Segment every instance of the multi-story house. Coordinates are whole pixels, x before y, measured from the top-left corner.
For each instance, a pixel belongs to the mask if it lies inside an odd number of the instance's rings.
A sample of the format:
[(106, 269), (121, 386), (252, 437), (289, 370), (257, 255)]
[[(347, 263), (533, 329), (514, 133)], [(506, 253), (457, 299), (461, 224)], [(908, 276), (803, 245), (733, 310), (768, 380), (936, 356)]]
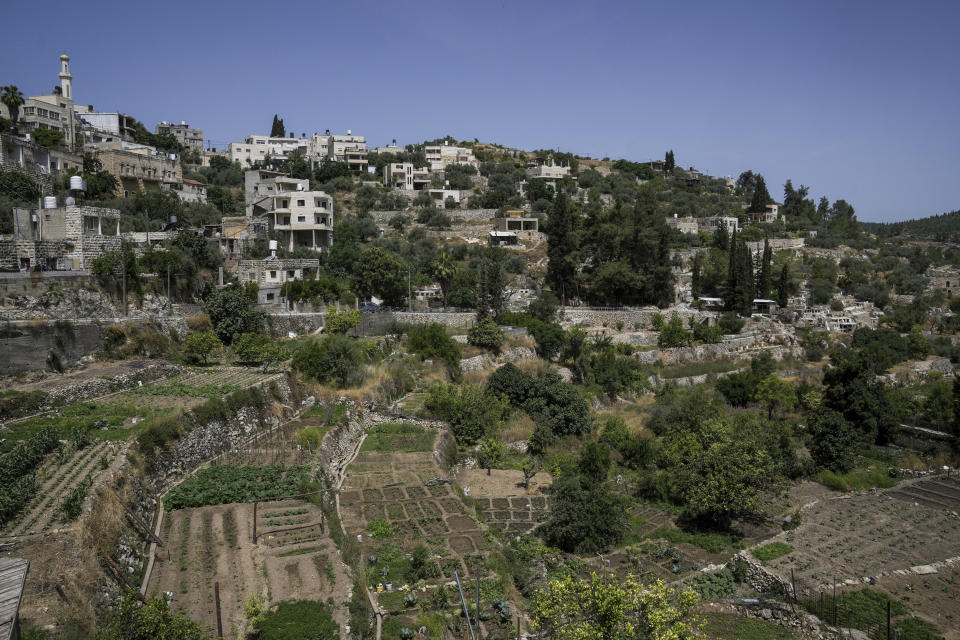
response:
[(302, 280), (309, 273), (316, 274), (319, 270), (319, 259), (279, 259), (271, 257), (266, 259), (258, 260), (240, 260), (237, 267), (238, 280), (242, 283), (255, 282), (259, 285), (258, 296), (258, 304), (277, 304), (281, 302), (280, 292), (283, 284), (293, 280)]
[(162, 154), (152, 147), (122, 141), (97, 145), (96, 153), (104, 169), (116, 177), (118, 182), (117, 195), (121, 197), (128, 197), (137, 192), (154, 189), (169, 189), (182, 190), (182, 168), (175, 155)]
[(366, 143), (364, 136), (353, 135), (349, 129), (346, 135), (333, 134), (328, 136), (326, 158), (332, 161), (346, 163), (351, 170), (359, 172), (366, 171), (368, 163)]
[(383, 177), (385, 186), (396, 189), (407, 191), (416, 191), (423, 190), (430, 187), (431, 182), (430, 173), (427, 168), (415, 168), (412, 163), (389, 163), (383, 166)]
[(180, 124), (168, 123), (164, 121), (155, 126), (155, 134), (169, 134), (180, 144), (189, 149), (198, 150), (202, 150), (203, 146), (203, 133), (201, 129), (190, 128), (184, 120)]
[(263, 162), (269, 159), (284, 160), (288, 159), (290, 154), (296, 151), (300, 151), (307, 157), (313, 154), (314, 144), (311, 139), (303, 138), (295, 138), (275, 137), (256, 135), (250, 135), (241, 143), (230, 143), (228, 147), (229, 157), (231, 161), (239, 162), (242, 167), (250, 167), (257, 162)]
[[(60, 270), (89, 269), (93, 259), (110, 252), (119, 251), (121, 247), (121, 237), (119, 231), (119, 210), (73, 205), (38, 209), (14, 209), (13, 214), (14, 231), (12, 235), (0, 236), (0, 270), (30, 270), (36, 268)], [(115, 232), (108, 236), (104, 230)]]
[(426, 146), (424, 149), (426, 159), (430, 164), (430, 171), (441, 171), (451, 164), (464, 164), (479, 167), (479, 163), (473, 153), (472, 149), (461, 147), (451, 146), (446, 143), (444, 145)]
[(701, 228), (711, 233), (715, 233), (720, 226), (725, 226), (728, 233), (732, 233), (735, 231), (739, 231), (739, 221), (737, 217), (727, 216), (710, 216), (702, 219)]
[(333, 245), (333, 198), (322, 191), (310, 191), (309, 180), (291, 178), (278, 172), (258, 171), (246, 171), (245, 178), (247, 190), (247, 212), (250, 217), (267, 217), (271, 229), (279, 234), (281, 247), (291, 251), (300, 247), (319, 251)]

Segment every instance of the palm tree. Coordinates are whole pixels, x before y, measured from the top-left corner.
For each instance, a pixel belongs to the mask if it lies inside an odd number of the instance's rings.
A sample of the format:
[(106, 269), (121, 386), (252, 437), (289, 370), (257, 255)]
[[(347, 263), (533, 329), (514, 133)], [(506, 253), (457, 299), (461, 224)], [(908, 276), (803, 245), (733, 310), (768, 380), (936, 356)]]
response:
[(449, 289), (456, 271), (456, 266), (453, 258), (443, 251), (440, 251), (432, 263), (431, 267), (432, 275), (440, 285), (444, 302), (446, 308)]
[(17, 87), (13, 85), (2, 87), (2, 95), (0, 95), (0, 100), (8, 109), (10, 113), (12, 121), (16, 124), (19, 116), (19, 110), (25, 101), (23, 95)]

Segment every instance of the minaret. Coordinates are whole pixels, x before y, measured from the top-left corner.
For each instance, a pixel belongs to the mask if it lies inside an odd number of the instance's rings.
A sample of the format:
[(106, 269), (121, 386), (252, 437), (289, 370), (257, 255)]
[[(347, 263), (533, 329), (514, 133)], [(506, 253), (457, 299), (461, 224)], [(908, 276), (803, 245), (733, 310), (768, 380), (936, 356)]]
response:
[(62, 96), (72, 101), (72, 75), (69, 71), (69, 56), (64, 54), (60, 56), (61, 66), (61, 71), (58, 75), (61, 84)]

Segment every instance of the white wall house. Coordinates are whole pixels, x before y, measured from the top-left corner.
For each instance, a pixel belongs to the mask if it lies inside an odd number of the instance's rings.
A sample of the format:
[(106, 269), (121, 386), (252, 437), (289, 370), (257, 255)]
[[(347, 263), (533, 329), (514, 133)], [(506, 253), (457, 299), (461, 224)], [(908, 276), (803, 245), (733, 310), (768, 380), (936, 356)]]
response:
[(467, 164), (475, 167), (479, 167), (479, 163), (474, 155), (472, 150), (468, 148), (445, 145), (428, 146), (424, 148), (424, 152), (431, 171), (441, 171), (451, 164)]

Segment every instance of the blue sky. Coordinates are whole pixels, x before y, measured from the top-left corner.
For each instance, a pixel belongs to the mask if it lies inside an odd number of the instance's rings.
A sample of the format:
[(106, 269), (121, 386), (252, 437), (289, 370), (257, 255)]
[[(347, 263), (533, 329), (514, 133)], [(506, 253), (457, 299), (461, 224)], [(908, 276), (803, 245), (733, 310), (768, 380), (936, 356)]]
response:
[(161, 120), (190, 122), (219, 148), (252, 133), (268, 133), (274, 112), (284, 118), (288, 132), (351, 131), (367, 136), (368, 144), (407, 143), (448, 135), (530, 149), (551, 147), (597, 157), (653, 160), (672, 148), (679, 164), (734, 177), (747, 168), (764, 173), (773, 196), (780, 199), (785, 178), (811, 186), (811, 195), (851, 201), (861, 220), (894, 220), (931, 215), (960, 208), (960, 37), (960, 2), (697, 2), (418, 2), (413, 0), (328, 2), (66, 2), (5, 3), (0, 48), (0, 85), (15, 84), (27, 95), (49, 92), (57, 82), (59, 54), (70, 54), (76, 100), (101, 110), (131, 113), (151, 128)]

